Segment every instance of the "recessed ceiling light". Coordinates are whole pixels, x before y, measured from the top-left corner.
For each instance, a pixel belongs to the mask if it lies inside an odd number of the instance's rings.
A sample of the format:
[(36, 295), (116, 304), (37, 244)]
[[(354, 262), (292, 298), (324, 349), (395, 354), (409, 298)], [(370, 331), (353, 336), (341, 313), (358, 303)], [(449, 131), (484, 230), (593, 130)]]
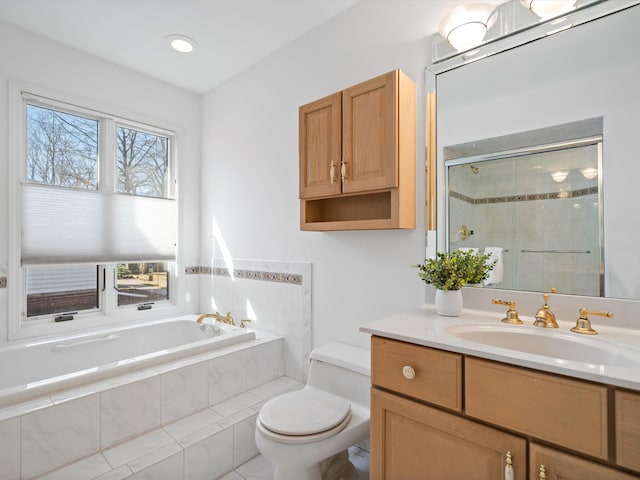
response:
[(194, 53), (197, 49), (197, 43), (192, 39), (186, 36), (178, 34), (173, 34), (166, 37), (166, 39), (172, 49), (180, 53)]

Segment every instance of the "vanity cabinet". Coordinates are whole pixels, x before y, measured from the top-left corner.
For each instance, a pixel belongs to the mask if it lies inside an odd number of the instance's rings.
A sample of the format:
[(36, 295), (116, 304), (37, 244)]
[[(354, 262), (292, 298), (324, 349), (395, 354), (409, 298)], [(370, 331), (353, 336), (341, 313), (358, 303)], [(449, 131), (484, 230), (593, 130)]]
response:
[(301, 230), (342, 230), (396, 228), (415, 228), (416, 112), (415, 83), (399, 69), (299, 107), (299, 147)]
[(640, 478), (640, 394), (604, 385), (372, 335), (371, 450), (371, 479), (436, 479), (445, 478), (504, 479), (506, 452), (510, 452), (515, 480), (540, 480), (540, 464), (544, 465), (546, 480), (627, 480)]

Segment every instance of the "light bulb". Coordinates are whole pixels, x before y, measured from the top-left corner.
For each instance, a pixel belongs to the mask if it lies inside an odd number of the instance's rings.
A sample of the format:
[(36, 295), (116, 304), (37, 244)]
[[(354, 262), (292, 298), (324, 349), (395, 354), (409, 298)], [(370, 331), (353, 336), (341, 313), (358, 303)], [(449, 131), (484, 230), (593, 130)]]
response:
[(587, 167), (580, 170), (581, 174), (585, 177), (584, 178), (591, 180), (598, 176), (598, 169), (593, 167)]
[(167, 36), (167, 41), (172, 49), (180, 53), (191, 53), (197, 50), (197, 43), (192, 39), (186, 36), (182, 35), (175, 34)]
[(559, 183), (563, 182), (567, 177), (569, 172), (567, 171), (557, 171), (557, 172), (550, 173), (552, 178), (555, 182)]
[(548, 19), (565, 13), (575, 8), (576, 0), (521, 0), (521, 2), (526, 8), (530, 10), (542, 19)]
[(440, 23), (439, 30), (440, 34), (458, 51), (464, 51), (480, 44), (482, 41), (487, 31), (495, 22), (496, 16), (491, 14), (493, 11), (493, 6), (489, 4), (477, 3), (472, 4), (462, 5), (455, 8), (446, 15)]

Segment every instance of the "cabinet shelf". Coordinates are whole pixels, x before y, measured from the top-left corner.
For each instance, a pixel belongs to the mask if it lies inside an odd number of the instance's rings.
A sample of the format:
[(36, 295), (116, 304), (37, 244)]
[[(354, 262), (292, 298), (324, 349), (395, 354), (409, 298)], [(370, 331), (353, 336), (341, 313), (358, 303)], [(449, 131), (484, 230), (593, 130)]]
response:
[(396, 189), (380, 192), (375, 192), (364, 194), (345, 195), (317, 199), (301, 200), (301, 230), (313, 231), (382, 229), (415, 228), (415, 207), (409, 205), (403, 209), (399, 207), (399, 193)]

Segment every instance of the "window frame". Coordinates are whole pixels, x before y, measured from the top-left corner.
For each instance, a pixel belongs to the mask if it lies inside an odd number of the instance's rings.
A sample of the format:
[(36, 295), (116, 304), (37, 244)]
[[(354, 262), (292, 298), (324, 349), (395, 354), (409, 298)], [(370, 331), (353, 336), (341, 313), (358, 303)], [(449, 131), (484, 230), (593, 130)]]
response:
[[(158, 120), (104, 106), (99, 103), (17, 80), (9, 80), (9, 173), (8, 183), (9, 203), (9, 275), (13, 280), (8, 283), (8, 339), (12, 340), (44, 335), (48, 336), (109, 326), (120, 323), (129, 323), (157, 319), (158, 317), (183, 314), (185, 309), (184, 268), (179, 268), (182, 264), (182, 205), (178, 194), (178, 164), (177, 145), (180, 128)], [(98, 311), (87, 311), (77, 314), (72, 321), (54, 322), (54, 315), (26, 318), (26, 268), (21, 265), (22, 205), (21, 184), (26, 182), (26, 107), (27, 103), (56, 108), (69, 113), (99, 120), (98, 163), (98, 192), (117, 192), (117, 148), (115, 140), (119, 126), (169, 138), (169, 179), (167, 197), (176, 200), (176, 220), (177, 240), (176, 257), (174, 261), (167, 261), (171, 285), (168, 299), (154, 304), (151, 310), (138, 310), (136, 304), (117, 306), (116, 275), (118, 263), (132, 263), (128, 261), (94, 263), (99, 267), (98, 290), (102, 292)]]

